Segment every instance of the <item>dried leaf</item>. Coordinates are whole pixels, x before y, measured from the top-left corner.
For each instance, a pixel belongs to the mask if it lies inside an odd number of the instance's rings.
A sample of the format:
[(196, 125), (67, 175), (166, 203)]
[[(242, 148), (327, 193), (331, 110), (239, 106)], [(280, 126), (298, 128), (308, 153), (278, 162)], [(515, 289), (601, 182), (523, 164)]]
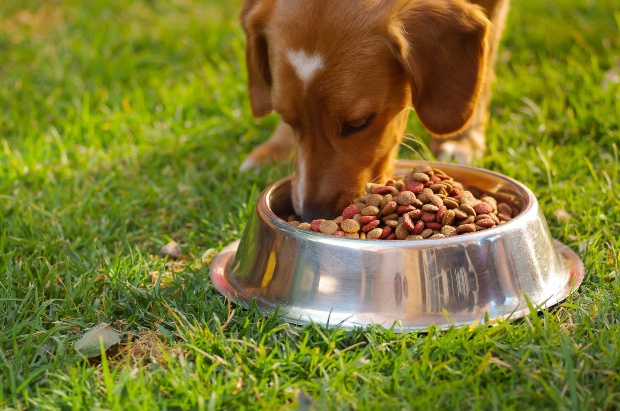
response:
[(74, 346), (75, 350), (88, 358), (96, 357), (101, 354), (100, 348), (100, 344), (103, 343), (104, 350), (108, 350), (112, 346), (118, 344), (120, 341), (120, 334), (111, 327), (109, 323), (102, 323), (88, 330), (78, 341), (76, 341)]

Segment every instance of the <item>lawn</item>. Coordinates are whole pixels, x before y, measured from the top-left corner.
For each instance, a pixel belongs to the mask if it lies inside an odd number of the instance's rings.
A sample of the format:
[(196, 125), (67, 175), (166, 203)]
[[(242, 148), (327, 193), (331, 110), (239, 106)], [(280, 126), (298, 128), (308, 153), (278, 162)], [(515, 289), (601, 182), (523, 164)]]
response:
[[(267, 136), (278, 118), (252, 119), (243, 67), (244, 39), (237, 20), (241, 0), (56, 0), (4, 0), (0, 6), (0, 409), (106, 409), (110, 410), (241, 409), (620, 409), (620, 261), (620, 85), (601, 86), (620, 53), (620, 14), (616, 0), (515, 0), (499, 56), (487, 155), (476, 164), (523, 181), (537, 195), (554, 237), (573, 248), (585, 262), (585, 280), (576, 293), (551, 310), (497, 325), (402, 334), (378, 327), (351, 330), (286, 324), (277, 316), (229, 304), (210, 284), (208, 262), (227, 244), (240, 237), (254, 201), (265, 186), (291, 173), (291, 165), (276, 165), (255, 173), (239, 173), (244, 156)], [(73, 347), (86, 330), (105, 321), (121, 334), (121, 342), (102, 357), (85, 361)], [(407, 130), (420, 142), (401, 149), (401, 157), (427, 156), (428, 137), (413, 117)], [(158, 249), (172, 239), (182, 244), (183, 258), (175, 263), (157, 258)]]

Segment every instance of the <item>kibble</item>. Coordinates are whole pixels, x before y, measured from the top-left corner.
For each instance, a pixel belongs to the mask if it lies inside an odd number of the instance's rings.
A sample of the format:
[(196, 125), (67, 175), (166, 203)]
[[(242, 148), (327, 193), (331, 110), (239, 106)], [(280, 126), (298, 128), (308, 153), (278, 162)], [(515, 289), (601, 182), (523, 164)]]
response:
[(405, 240), (438, 239), (485, 230), (505, 223), (515, 217), (520, 211), (510, 200), (499, 201), (490, 195), (484, 194), (479, 198), (441, 170), (422, 165), (416, 167), (399, 180), (388, 180), (383, 184), (369, 183), (364, 186), (365, 193), (351, 202), (353, 203), (343, 209), (342, 214), (333, 219), (316, 219), (309, 223), (300, 221), (296, 215), (282, 217), (290, 224), (304, 230), (309, 230), (329, 235), (346, 238), (377, 240)]

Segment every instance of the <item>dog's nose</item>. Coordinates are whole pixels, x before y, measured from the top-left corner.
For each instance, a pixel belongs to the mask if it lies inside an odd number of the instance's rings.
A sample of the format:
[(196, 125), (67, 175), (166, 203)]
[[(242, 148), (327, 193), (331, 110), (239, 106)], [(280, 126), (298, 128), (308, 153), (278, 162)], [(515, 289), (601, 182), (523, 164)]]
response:
[(302, 221), (309, 222), (318, 219), (331, 219), (336, 217), (338, 214), (334, 206), (333, 208), (330, 202), (317, 201), (314, 199), (309, 199), (303, 203), (303, 207), (301, 211), (298, 210), (298, 214)]

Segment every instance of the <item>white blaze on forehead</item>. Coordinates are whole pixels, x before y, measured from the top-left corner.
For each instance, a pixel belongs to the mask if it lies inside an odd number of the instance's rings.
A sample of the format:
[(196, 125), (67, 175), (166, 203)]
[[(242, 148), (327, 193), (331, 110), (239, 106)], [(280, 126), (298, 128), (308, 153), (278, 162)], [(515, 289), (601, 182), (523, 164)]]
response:
[(286, 53), (287, 59), (294, 68), (298, 76), (303, 82), (305, 87), (317, 71), (324, 67), (324, 63), (322, 58), (319, 54), (309, 55), (304, 51), (300, 50), (295, 51), (287, 50)]

